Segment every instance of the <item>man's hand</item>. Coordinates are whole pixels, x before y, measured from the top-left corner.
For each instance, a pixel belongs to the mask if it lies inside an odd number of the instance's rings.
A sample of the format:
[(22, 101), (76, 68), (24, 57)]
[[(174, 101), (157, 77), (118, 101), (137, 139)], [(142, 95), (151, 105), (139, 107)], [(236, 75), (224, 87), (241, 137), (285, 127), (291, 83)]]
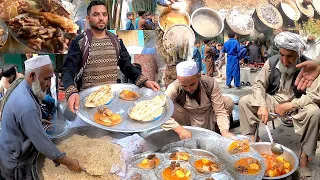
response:
[(285, 116), (286, 114), (287, 113), (293, 110), (294, 110), (294, 108), (291, 102), (287, 102), (287, 103), (280, 104), (275, 108), (275, 112), (279, 115), (281, 116)]
[(67, 166), (70, 171), (77, 172), (81, 172), (83, 170), (80, 166), (78, 161), (74, 159), (70, 159), (66, 166)]
[(269, 117), (269, 111), (267, 107), (259, 107), (257, 114), (260, 120), (265, 124), (267, 124)]
[(314, 35), (310, 35), (307, 39), (308, 42), (312, 42), (316, 40), (316, 37)]
[(223, 130), (222, 129), (221, 134), (223, 137), (236, 140), (237, 139), (235, 135), (232, 133), (231, 133), (227, 130)]
[(174, 129), (174, 130), (179, 136), (181, 140), (188, 139), (192, 137), (192, 136), (191, 132), (184, 128), (180, 125), (179, 126)]
[(75, 113), (75, 111), (79, 109), (80, 99), (80, 97), (78, 93), (74, 93), (69, 97), (68, 102), (68, 106), (71, 112)]
[(66, 156), (60, 159), (55, 160), (57, 163), (65, 165), (70, 171), (79, 172), (83, 171), (83, 170), (80, 166), (78, 161), (74, 159), (69, 158)]
[(160, 89), (160, 87), (158, 83), (154, 81), (148, 81), (150, 80), (146, 81), (144, 85), (148, 88), (152, 89), (154, 91), (159, 91)]
[(298, 90), (304, 90), (308, 87), (310, 87), (314, 80), (319, 76), (320, 72), (320, 67), (317, 62), (313, 61), (305, 61), (295, 66), (298, 68), (302, 68), (302, 69), (296, 79), (295, 84), (296, 85)]

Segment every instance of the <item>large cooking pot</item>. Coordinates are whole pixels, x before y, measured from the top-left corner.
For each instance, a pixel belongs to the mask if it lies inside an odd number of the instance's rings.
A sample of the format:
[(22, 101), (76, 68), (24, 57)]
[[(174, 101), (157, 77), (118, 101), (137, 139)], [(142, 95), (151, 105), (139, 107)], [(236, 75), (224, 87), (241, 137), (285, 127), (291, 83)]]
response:
[[(290, 149), (284, 146), (282, 146), (284, 150), (284, 152), (281, 156), (293, 166), (292, 170), (288, 173), (284, 175), (275, 177), (263, 177), (263, 179), (281, 179), (285, 178), (289, 176), (297, 170), (299, 164), (299, 160), (296, 154)], [(272, 154), (271, 149), (271, 143), (269, 142), (258, 142), (256, 143), (255, 144), (255, 149), (258, 153), (263, 154)]]
[[(255, 24), (255, 28), (260, 32), (264, 32), (268, 31), (272, 29), (279, 29), (283, 24), (283, 20), (281, 15), (279, 11), (272, 5), (268, 3), (264, 3), (266, 4), (261, 4), (257, 6), (253, 15), (254, 22)], [(274, 15), (276, 16), (276, 18), (268, 20), (263, 16)], [(266, 10), (273, 11), (273, 15), (271, 12), (267, 13), (264, 11), (268, 11)], [(270, 24), (270, 20), (275, 22), (271, 22)]]
[(290, 0), (282, 0), (281, 3), (278, 4), (277, 8), (281, 14), (282, 15), (284, 24), (282, 24), (286, 27), (294, 27), (294, 21), (298, 21), (301, 17), (301, 13), (298, 8), (294, 1)]
[(223, 31), (224, 27), (224, 23), (222, 19), (218, 13), (212, 9), (208, 8), (200, 8), (198, 9), (192, 13), (191, 17), (191, 21), (192, 27), (198, 34), (204, 37), (215, 37), (217, 36)]
[[(164, 31), (170, 28), (171, 26), (180, 24), (185, 25), (189, 27), (190, 27), (191, 23), (190, 17), (188, 13), (185, 11), (176, 10), (167, 8), (166, 8), (164, 9), (160, 12), (160, 13), (158, 17), (158, 24), (160, 28)], [(177, 14), (175, 15), (180, 15), (186, 19), (186, 23), (177, 22), (177, 23), (170, 25), (166, 27), (165, 28), (165, 24), (162, 23), (161, 19), (163, 18), (170, 13), (172, 13), (170, 12)], [(169, 17), (168, 15), (167, 17)], [(172, 16), (171, 18), (173, 18)]]
[[(91, 126), (89, 127), (90, 126), (86, 127), (83, 127), (71, 128), (68, 134), (60, 138), (56, 139), (53, 140), (54, 143), (57, 144), (61, 143), (62, 141), (67, 139), (76, 134), (81, 135), (85, 135), (90, 138), (100, 138), (104, 136), (109, 136), (115, 139), (119, 139), (123, 138), (127, 136), (126, 134), (113, 132), (106, 131), (102, 129)], [(44, 165), (45, 157), (41, 154), (39, 154), (36, 161), (36, 172), (33, 174), (35, 179), (38, 180), (42, 180), (44, 179), (42, 175), (41, 170), (42, 169)]]

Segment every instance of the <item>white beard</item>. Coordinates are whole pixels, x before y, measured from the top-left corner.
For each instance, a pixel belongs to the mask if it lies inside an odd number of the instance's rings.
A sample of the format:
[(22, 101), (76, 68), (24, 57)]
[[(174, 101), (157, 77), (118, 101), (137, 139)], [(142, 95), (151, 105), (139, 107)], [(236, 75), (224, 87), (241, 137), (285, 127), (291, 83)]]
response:
[(37, 79), (36, 81), (32, 83), (32, 90), (33, 92), (36, 96), (38, 98), (41, 100), (45, 99), (46, 93), (42, 91), (40, 83), (41, 82)]
[(280, 60), (277, 65), (278, 68), (281, 73), (290, 75), (296, 72), (296, 64), (295, 64), (290, 67), (288, 67), (284, 66), (282, 62)]

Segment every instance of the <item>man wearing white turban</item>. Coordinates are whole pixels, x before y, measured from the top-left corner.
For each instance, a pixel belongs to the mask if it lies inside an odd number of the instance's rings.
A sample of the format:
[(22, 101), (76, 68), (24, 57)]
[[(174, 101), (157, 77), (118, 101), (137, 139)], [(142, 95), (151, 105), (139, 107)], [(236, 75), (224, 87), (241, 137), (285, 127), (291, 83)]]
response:
[(229, 117), (231, 114), (234, 106), (231, 98), (222, 96), (218, 83), (211, 77), (202, 75), (198, 73), (198, 68), (196, 62), (192, 61), (185, 61), (180, 63), (176, 66), (177, 74), (177, 80), (170, 84), (165, 92), (167, 96), (171, 98), (174, 103), (174, 112), (172, 118), (161, 127), (167, 130), (173, 129), (179, 136), (182, 139), (190, 138), (192, 136), (190, 132), (180, 125), (201, 127), (218, 132), (219, 130), (222, 136), (230, 138), (234, 138), (233, 134), (229, 132)]
[(50, 58), (47, 56), (38, 56), (25, 61), (26, 74), (24, 79), (20, 78), (14, 81), (5, 96), (1, 104), (2, 113), (0, 139), (0, 179), (13, 180), (30, 180), (34, 179), (35, 165), (37, 154), (39, 152), (48, 158), (54, 161), (57, 165), (62, 164), (67, 166), (72, 171), (82, 171), (82, 170), (77, 160), (68, 158), (65, 153), (60, 151), (49, 138), (46, 134), (41, 122), (41, 109), (40, 100), (44, 99), (46, 90), (50, 87), (51, 81), (54, 71)]
[(269, 119), (269, 112), (276, 113), (283, 116), (290, 112), (293, 118), (293, 125), (296, 133), (301, 135), (300, 163), (299, 174), (301, 178), (311, 176), (310, 171), (307, 167), (308, 161), (308, 156), (314, 155), (317, 146), (317, 142), (320, 126), (320, 113), (318, 105), (320, 101), (320, 80), (318, 77), (311, 86), (305, 91), (299, 91), (295, 85), (295, 81), (300, 71), (296, 67), (296, 65), (304, 60), (301, 55), (306, 48), (305, 42), (296, 34), (288, 32), (280, 32), (275, 38), (275, 43), (279, 50), (279, 55), (276, 55), (269, 58), (254, 81), (252, 94), (242, 97), (239, 102), (240, 125), (242, 134), (254, 136), (253, 135), (257, 129), (255, 125), (261, 121), (266, 125)]

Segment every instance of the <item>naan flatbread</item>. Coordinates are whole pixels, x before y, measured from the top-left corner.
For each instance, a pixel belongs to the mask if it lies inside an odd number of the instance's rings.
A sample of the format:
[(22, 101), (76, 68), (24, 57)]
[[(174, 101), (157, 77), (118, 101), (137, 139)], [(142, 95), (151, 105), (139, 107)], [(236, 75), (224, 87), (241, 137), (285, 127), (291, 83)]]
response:
[(129, 117), (134, 120), (147, 122), (145, 121), (151, 121), (158, 117), (162, 115), (164, 111), (164, 107), (166, 100), (166, 96), (164, 95), (159, 95), (150, 100), (147, 100), (139, 102), (134, 106), (129, 114)]
[(113, 97), (114, 96), (112, 92), (111, 91), (111, 86), (109, 85), (105, 85), (98, 89), (98, 90), (91, 93), (85, 100), (85, 106), (88, 107), (95, 107), (103, 105), (109, 102)]

